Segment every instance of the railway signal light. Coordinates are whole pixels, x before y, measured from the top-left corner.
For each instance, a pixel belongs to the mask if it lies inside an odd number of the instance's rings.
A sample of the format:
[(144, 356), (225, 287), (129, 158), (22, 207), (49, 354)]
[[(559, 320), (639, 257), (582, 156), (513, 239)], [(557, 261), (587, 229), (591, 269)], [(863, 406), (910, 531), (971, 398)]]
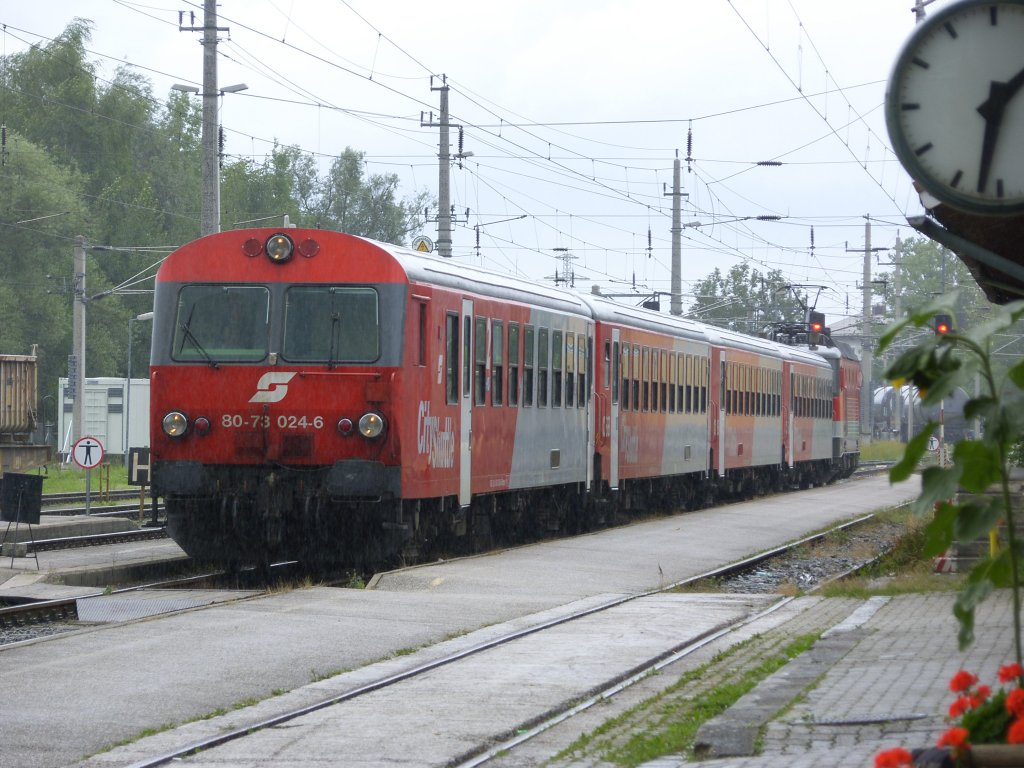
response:
[(808, 343), (815, 344), (820, 340), (821, 336), (825, 331), (825, 317), (824, 313), (814, 311), (810, 311), (808, 317), (808, 324), (807, 328), (808, 334)]
[(953, 332), (953, 326), (951, 316), (947, 314), (939, 314), (934, 317), (934, 329), (936, 335), (941, 336), (949, 334)]

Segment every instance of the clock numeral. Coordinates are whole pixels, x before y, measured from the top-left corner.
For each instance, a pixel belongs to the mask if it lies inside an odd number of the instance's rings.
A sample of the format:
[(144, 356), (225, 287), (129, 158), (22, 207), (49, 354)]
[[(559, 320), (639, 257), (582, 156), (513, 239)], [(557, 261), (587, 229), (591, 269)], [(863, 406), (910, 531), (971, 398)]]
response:
[(944, 28), (952, 39), (958, 39), (958, 34), (954, 26), (950, 22), (946, 22), (943, 26)]
[(959, 184), (962, 178), (963, 174), (962, 170), (958, 170), (955, 174), (950, 183), (950, 186), (956, 188)]
[(990, 24), (992, 26), (998, 26), (998, 11), (997, 7), (993, 5), (989, 8)]
[(901, 104), (901, 111), (912, 111), (920, 109), (920, 103), (905, 102)]
[(931, 65), (927, 61), (915, 56), (912, 60), (913, 64), (923, 69), (929, 69)]
[(996, 193), (998, 198), (1004, 198), (1004, 188), (1002, 179), (998, 179), (996, 183)]
[(920, 156), (927, 152), (933, 148), (933, 143), (929, 142), (924, 145), (914, 150), (915, 155)]

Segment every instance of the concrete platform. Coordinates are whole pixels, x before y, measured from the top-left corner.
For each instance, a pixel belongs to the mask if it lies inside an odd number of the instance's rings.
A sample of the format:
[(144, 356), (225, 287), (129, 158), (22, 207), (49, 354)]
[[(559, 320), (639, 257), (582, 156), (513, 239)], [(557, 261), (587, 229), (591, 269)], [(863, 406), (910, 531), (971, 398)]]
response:
[[(158, 578), (189, 559), (171, 539), (164, 539), (56, 550), (45, 550), (25, 556), (24, 542), (138, 530), (142, 526), (127, 517), (82, 515), (68, 516), (42, 515), (40, 525), (10, 527), (9, 535), (4, 538), (0, 560), (0, 600), (5, 595), (43, 600), (90, 593), (109, 585), (149, 578)], [(0, 530), (0, 536), (4, 535), (7, 523)]]
[[(0, 702), (5, 741), (0, 765), (42, 768), (67, 765), (150, 729), (192, 721), (223, 709), (231, 714), (189, 725), (91, 758), (90, 765), (128, 765), (142, 752), (192, 740), (199, 728), (221, 729), (257, 720), (297, 702), (314, 703), (330, 692), (418, 664), (460, 643), (468, 645), (616, 595), (642, 592), (802, 536), (833, 521), (897, 504), (916, 495), (916, 485), (891, 488), (885, 478), (870, 478), (824, 489), (777, 496), (563, 540), (380, 576), (368, 590), (312, 588), (204, 609), (92, 628), (0, 651), (0, 688), (19, 693)], [(750, 601), (680, 596), (650, 598), (603, 627), (590, 623), (591, 642), (566, 628), (564, 654), (586, 641), (589, 648), (607, 648), (596, 662), (559, 660), (557, 647), (534, 647), (519, 656), (526, 676), (500, 665), (476, 672), (466, 691), (476, 690), (483, 698), (469, 699), (443, 688), (431, 694), (447, 708), (418, 731), (411, 731), (413, 745), (388, 739), (392, 721), (380, 699), (360, 722), (279, 728), (283, 735), (303, 732), (310, 742), (286, 747), (291, 755), (330, 754), (341, 738), (363, 738), (375, 765), (432, 764), (425, 758), (451, 749), (439, 742), (448, 733), (471, 733), (486, 721), (501, 731), (548, 699), (593, 688), (602, 670), (612, 677), (631, 665), (630, 654), (643, 647), (675, 647), (729, 614), (757, 609)], [(386, 704), (400, 714), (433, 707), (392, 695)], [(506, 698), (515, 712), (487, 719), (493, 701)], [(563, 687), (583, 668), (577, 690)], [(61, 723), (61, 739), (53, 739), (53, 723)], [(248, 765), (249, 756), (239, 753), (235, 765)], [(237, 709), (236, 704), (257, 700), (258, 704)]]

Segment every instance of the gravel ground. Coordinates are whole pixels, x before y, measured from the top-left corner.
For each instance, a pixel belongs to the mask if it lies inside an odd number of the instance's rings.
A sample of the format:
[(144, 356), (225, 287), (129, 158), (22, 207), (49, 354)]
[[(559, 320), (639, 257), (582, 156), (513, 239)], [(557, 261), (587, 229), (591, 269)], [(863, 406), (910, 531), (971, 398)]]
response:
[(806, 592), (867, 563), (893, 547), (905, 533), (905, 525), (875, 518), (853, 529), (834, 534), (817, 543), (799, 548), (788, 554), (762, 563), (745, 572), (723, 579), (719, 585), (722, 590), (732, 593)]

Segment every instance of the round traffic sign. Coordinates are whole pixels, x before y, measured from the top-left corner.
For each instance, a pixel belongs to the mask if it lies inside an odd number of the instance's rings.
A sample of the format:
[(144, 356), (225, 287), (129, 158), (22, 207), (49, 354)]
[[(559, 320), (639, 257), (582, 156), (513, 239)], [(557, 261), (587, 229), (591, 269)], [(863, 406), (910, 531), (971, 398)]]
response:
[(85, 469), (91, 469), (99, 466), (103, 459), (104, 453), (104, 449), (102, 444), (98, 439), (88, 436), (84, 436), (75, 442), (72, 449), (72, 458), (77, 465)]

